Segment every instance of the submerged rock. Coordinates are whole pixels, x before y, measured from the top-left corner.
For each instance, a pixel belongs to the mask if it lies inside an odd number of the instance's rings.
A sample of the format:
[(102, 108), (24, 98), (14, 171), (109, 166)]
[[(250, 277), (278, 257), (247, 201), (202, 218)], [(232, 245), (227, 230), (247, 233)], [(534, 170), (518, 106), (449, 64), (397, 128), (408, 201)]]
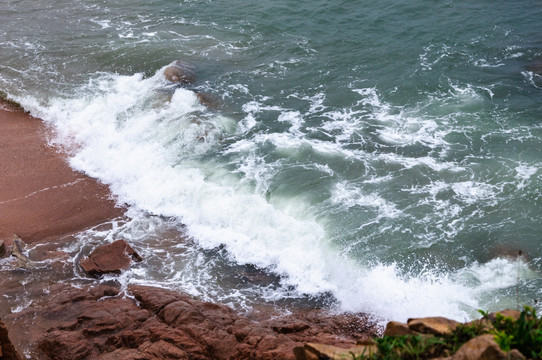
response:
[(177, 60), (170, 64), (164, 71), (164, 76), (168, 81), (185, 85), (186, 84), (191, 84), (195, 82), (197, 78), (195, 72), (195, 68), (192, 64), (179, 60)]
[(109, 273), (119, 273), (120, 271), (129, 267), (132, 260), (138, 261), (142, 260), (141, 256), (124, 240), (118, 240), (112, 243), (98, 247), (86, 258), (80, 261), (80, 265), (84, 271), (91, 275), (99, 275)]
[(220, 104), (217, 98), (216, 99), (213, 95), (206, 93), (197, 93), (196, 95), (200, 103), (208, 108), (212, 110), (216, 110), (220, 108)]
[(542, 77), (542, 60), (540, 60), (528, 66), (527, 65), (527, 70), (532, 72), (538, 75), (541, 75)]

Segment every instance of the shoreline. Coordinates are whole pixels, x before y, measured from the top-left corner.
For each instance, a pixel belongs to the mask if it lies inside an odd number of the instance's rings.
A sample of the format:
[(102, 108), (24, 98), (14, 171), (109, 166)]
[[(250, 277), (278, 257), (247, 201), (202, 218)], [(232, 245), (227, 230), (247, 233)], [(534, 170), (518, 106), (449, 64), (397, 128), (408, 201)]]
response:
[(117, 206), (107, 186), (88, 176), (71, 169), (64, 157), (47, 144), (46, 137), (51, 134), (40, 119), (34, 118), (17, 105), (8, 101), (0, 100), (0, 168), (2, 172), (0, 179), (0, 238), (8, 238), (17, 233), (27, 244), (59, 237), (81, 231), (109, 220), (123, 215), (125, 209)]
[[(50, 133), (43, 121), (31, 116), (16, 104), (0, 99), (0, 167), (3, 171), (0, 181), (0, 238), (8, 248), (14, 243), (13, 236), (17, 235), (33, 248), (28, 253), (30, 263), (39, 264), (28, 268), (13, 266), (13, 261), (0, 254), (0, 306), (0, 325), (9, 335), (10, 343), (19, 354), (12, 359), (47, 359), (52, 353), (57, 358), (116, 358), (122, 354), (127, 359), (143, 357), (150, 358), (242, 359), (248, 357), (275, 359), (294, 359), (293, 348), (312, 341), (349, 348), (359, 340), (378, 334), (378, 327), (367, 314), (334, 314), (325, 309), (296, 310), (291, 314), (280, 314), (265, 306), (252, 314), (243, 314), (224, 305), (200, 301), (182, 293), (165, 289), (131, 285), (124, 291), (114, 279), (104, 283), (89, 276), (85, 278), (78, 277), (78, 260), (58, 248), (60, 244), (69, 244), (77, 233), (122, 217), (126, 209), (117, 206), (107, 186), (70, 168), (64, 156), (46, 143)], [(116, 323), (120, 315), (121, 324), (103, 325), (110, 322)], [(136, 339), (128, 343), (118, 337)], [(137, 293), (145, 295), (136, 303)], [(83, 348), (83, 354), (74, 353)], [(193, 315), (183, 316), (186, 311)], [(170, 311), (177, 314), (173, 319)], [(0, 350), (6, 346), (5, 339)], [(193, 342), (187, 347), (185, 341)], [(86, 321), (89, 316), (94, 320)]]

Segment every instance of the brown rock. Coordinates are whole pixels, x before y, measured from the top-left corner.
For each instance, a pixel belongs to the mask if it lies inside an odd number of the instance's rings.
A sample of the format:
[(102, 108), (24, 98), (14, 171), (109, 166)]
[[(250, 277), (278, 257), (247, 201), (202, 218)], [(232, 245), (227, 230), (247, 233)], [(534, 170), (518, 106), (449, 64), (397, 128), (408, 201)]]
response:
[(494, 339), (494, 335), (486, 334), (473, 338), (462, 346), (451, 358), (453, 360), (493, 360), (520, 359), (524, 359), (523, 355), (517, 351), (506, 353), (502, 351)]
[(521, 314), (521, 312), (516, 310), (510, 309), (506, 309), (504, 310), (490, 313), (488, 317), (490, 321), (494, 322), (496, 319), (497, 314), (499, 314), (506, 317), (509, 317), (515, 320), (518, 320)]
[(119, 273), (120, 271), (129, 267), (132, 259), (136, 261), (141, 261), (142, 259), (132, 247), (124, 240), (118, 240), (112, 243), (98, 247), (86, 258), (80, 261), (80, 265), (89, 275), (99, 275), (109, 273)]
[(6, 247), (3, 240), (0, 240), (0, 257), (2, 257), (6, 252)]
[(136, 301), (126, 297), (113, 286), (101, 286), (76, 288), (65, 284), (50, 285), (47, 301), (39, 301), (18, 313), (8, 315), (11, 327), (18, 336), (14, 345), (40, 359), (70, 360), (75, 359), (143, 359), (242, 360), (246, 359), (279, 360), (294, 359), (294, 347), (313, 341), (323, 344), (334, 345), (347, 349), (362, 350), (356, 346), (356, 340), (377, 335), (376, 326), (359, 314), (348, 314), (332, 315), (322, 310), (299, 311), (287, 316), (262, 311), (247, 317), (223, 305), (199, 301), (188, 296), (165, 289), (132, 285), (127, 288)]
[(352, 359), (356, 357), (360, 357), (361, 355), (370, 356), (376, 353), (377, 347), (373, 345), (361, 346), (356, 346), (348, 348), (342, 348), (331, 345), (320, 344), (316, 343), (308, 343), (303, 346), (296, 347), (294, 350), (296, 360), (318, 360), (322, 359), (339, 360), (343, 360)]
[(196, 95), (200, 103), (204, 105), (210, 109), (215, 110), (219, 109), (220, 107), (219, 101), (213, 96), (207, 93), (197, 93)]
[(424, 334), (442, 335), (447, 334), (454, 330), (459, 324), (458, 322), (442, 317), (429, 317), (425, 318), (408, 319), (407, 323), (410, 330), (412, 330)]
[(406, 324), (394, 321), (390, 321), (386, 326), (386, 329), (384, 333), (385, 336), (397, 336), (412, 335), (416, 334), (416, 332), (410, 329), (408, 325)]
[(35, 263), (27, 257), (24, 253), (25, 249), (26, 249), (26, 245), (21, 239), (18, 235), (13, 235), (12, 241), (12, 246), (10, 247), (10, 251), (11, 255), (17, 258), (17, 263), (15, 266), (22, 268), (31, 268), (35, 266)]
[(20, 360), (22, 359), (14, 347), (9, 337), (8, 330), (2, 321), (0, 319), (0, 359), (5, 360)]
[(542, 60), (536, 62), (535, 63), (528, 66), (527, 69), (527, 70), (539, 75), (542, 75)]
[(177, 60), (170, 64), (164, 71), (164, 76), (168, 81), (177, 83), (182, 84), (191, 84), (196, 81), (195, 68), (192, 64), (179, 60)]

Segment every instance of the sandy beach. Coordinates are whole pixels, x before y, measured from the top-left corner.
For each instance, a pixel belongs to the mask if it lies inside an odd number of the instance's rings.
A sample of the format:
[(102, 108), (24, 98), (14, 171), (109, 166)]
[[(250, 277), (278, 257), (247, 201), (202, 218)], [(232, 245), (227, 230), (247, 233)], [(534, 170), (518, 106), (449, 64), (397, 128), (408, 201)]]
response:
[(28, 243), (45, 240), (76, 232), (122, 215), (124, 210), (116, 205), (107, 187), (94, 179), (71, 169), (63, 155), (49, 146), (46, 140), (50, 133), (42, 121), (29, 115), (16, 105), (2, 100), (0, 109), (0, 238), (9, 238), (15, 233)]

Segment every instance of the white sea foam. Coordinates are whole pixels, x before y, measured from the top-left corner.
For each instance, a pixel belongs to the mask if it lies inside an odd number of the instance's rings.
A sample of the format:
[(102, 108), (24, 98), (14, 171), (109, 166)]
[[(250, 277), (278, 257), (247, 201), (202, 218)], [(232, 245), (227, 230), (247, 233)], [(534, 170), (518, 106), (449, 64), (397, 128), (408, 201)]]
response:
[[(120, 201), (130, 205), (132, 221), (99, 236), (108, 240), (120, 234), (130, 234), (136, 245), (143, 249), (150, 245), (147, 236), (173, 218), (175, 227), (182, 222), (198, 247), (170, 248), (172, 252), (152, 252), (152, 256), (158, 257), (162, 268), (155, 270), (138, 267), (123, 274), (120, 280), (125, 283), (150, 281), (165, 286), (175, 286), (194, 295), (231, 302), (242, 292), (238, 291), (219, 296), (205, 290), (212, 278), (213, 262), (198, 253), (199, 249), (226, 249), (228, 260), (240, 264), (250, 264), (280, 276), (281, 289), (262, 287), (256, 290), (269, 300), (277, 296), (333, 294), (342, 310), (371, 312), (387, 319), (405, 320), (407, 316), (441, 315), (462, 319), (472, 316), (472, 308), (478, 307), (479, 294), (494, 280), (485, 278), (484, 284), (467, 284), (458, 273), (446, 274), (431, 270), (421, 273), (403, 273), (397, 264), (366, 263), (349, 258), (327, 238), (324, 226), (316, 221), (301, 196), (270, 203), (265, 198), (265, 191), (280, 162), (268, 164), (254, 151), (265, 142), (285, 151), (309, 146), (316, 153), (348, 159), (397, 163), (405, 169), (416, 166), (426, 166), (435, 170), (462, 171), (457, 164), (438, 161), (429, 156), (413, 158), (391, 154), (368, 153), (361, 149), (350, 149), (339, 141), (333, 142), (307, 138), (303, 130), (304, 114), (277, 106), (264, 105), (265, 99), (246, 103), (243, 109), (247, 115), (236, 128), (231, 119), (208, 112), (198, 101), (193, 92), (179, 88), (170, 96), (160, 91), (167, 86), (159, 70), (155, 76), (145, 79), (139, 74), (131, 76), (105, 75), (93, 81), (72, 99), (53, 98), (45, 106), (30, 98), (17, 99), (35, 115), (39, 116), (55, 127), (58, 136), (55, 142), (69, 149), (71, 166), (108, 183)], [(237, 173), (229, 172), (214, 160), (202, 160), (203, 156), (221, 146), (221, 139), (232, 132), (241, 133), (253, 128), (262, 111), (277, 111), (277, 120), (290, 124), (290, 131), (285, 133), (261, 133), (232, 142), (222, 154), (236, 157)], [(386, 111), (388, 105), (381, 101), (373, 89), (358, 89), (366, 108), (348, 113), (329, 112), (325, 115), (350, 136), (359, 124), (351, 119), (372, 113), (378, 122), (392, 126), (403, 118)], [(381, 217), (394, 218), (402, 215), (396, 205), (373, 193), (368, 193), (348, 183), (338, 182), (331, 196), (339, 206), (374, 208)], [(435, 188), (411, 189), (413, 193), (436, 193), (446, 186), (465, 202), (493, 197), (492, 187), (470, 182), (463, 182)], [(406, 133), (414, 134), (410, 142), (436, 132), (431, 120), (416, 129), (404, 128)], [(306, 98), (313, 103), (312, 111), (324, 112), (322, 95)], [(493, 264), (475, 266), (470, 273), (482, 274)], [(315, 164), (316, 168), (332, 176), (334, 172), (327, 164)], [(172, 250), (191, 253), (182, 262)], [(490, 285), (498, 288), (509, 286), (509, 281)], [(527, 174), (533, 170), (519, 168), (518, 173)], [(444, 141), (439, 135), (432, 138), (435, 143)]]
[(368, 194), (364, 194), (360, 188), (343, 182), (338, 182), (333, 190), (331, 199), (332, 203), (339, 204), (347, 208), (358, 207), (368, 207), (377, 209), (380, 217), (384, 217), (393, 218), (399, 216), (400, 212), (393, 203), (391, 203), (374, 193)]
[(539, 167), (531, 166), (524, 164), (519, 164), (515, 169), (517, 176), (516, 174), (516, 179), (519, 180), (518, 188), (521, 189), (525, 187), (533, 175), (535, 175), (538, 171)]

